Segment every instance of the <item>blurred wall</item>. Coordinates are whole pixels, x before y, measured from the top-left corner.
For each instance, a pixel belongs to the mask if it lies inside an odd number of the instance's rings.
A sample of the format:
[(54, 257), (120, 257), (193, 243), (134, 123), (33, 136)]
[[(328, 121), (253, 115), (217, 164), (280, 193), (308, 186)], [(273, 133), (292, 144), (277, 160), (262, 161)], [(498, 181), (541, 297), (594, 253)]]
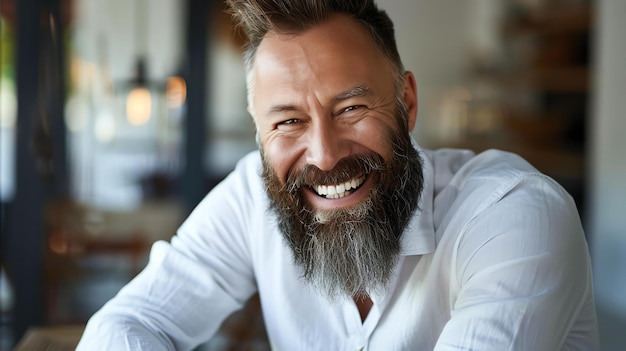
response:
[(419, 103), (418, 118), (414, 134), (422, 146), (429, 147), (440, 144), (453, 130), (441, 130), (442, 126), (440, 106), (439, 101), (445, 92), (457, 87), (468, 87), (471, 83), (470, 71), (475, 60), (482, 60), (487, 62), (492, 58), (497, 57), (500, 43), (500, 22), (503, 8), (507, 2), (484, 0), (463, 1), (447, 0), (430, 1), (422, 0), (380, 0), (376, 2), (390, 15), (394, 22), (399, 52), (406, 69), (412, 71), (416, 76)]
[(624, 135), (626, 131), (626, 21), (626, 0), (599, 0), (596, 8), (597, 14), (595, 104), (592, 115), (591, 141), (588, 154), (591, 166), (590, 174), (591, 178), (589, 197), (591, 201), (590, 222), (589, 226), (595, 275), (597, 303), (622, 316), (626, 322), (626, 214), (626, 139)]
[(177, 0), (109, 0), (105, 1), (93, 0), (76, 0), (76, 21), (73, 28), (73, 48), (78, 58), (97, 64), (106, 64), (110, 70), (111, 78), (117, 81), (127, 79), (133, 75), (136, 56), (144, 54), (149, 57), (148, 76), (154, 79), (163, 79), (176, 71), (183, 55), (183, 43), (181, 39), (185, 28), (183, 20), (184, 6)]
[(463, 2), (444, 0), (440, 1), (406, 0), (381, 0), (377, 2), (380, 7), (387, 11), (394, 22), (398, 49), (406, 69), (412, 71), (415, 75), (417, 83), (419, 104), (417, 125), (414, 133), (422, 145), (428, 142), (430, 136), (426, 131), (428, 127), (428, 119), (435, 115), (434, 108), (429, 102), (439, 89), (460, 84), (465, 72), (466, 54), (468, 50), (468, 30), (471, 26), (469, 12), (472, 7), (471, 2)]

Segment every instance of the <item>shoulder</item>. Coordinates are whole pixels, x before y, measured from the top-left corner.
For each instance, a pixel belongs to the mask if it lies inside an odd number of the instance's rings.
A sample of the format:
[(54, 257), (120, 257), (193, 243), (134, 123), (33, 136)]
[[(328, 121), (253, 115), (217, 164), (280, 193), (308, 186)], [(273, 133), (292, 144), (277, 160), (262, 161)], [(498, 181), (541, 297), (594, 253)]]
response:
[[(471, 246), (481, 245), (504, 232), (518, 233), (517, 239), (521, 241), (529, 240), (552, 245), (560, 238), (565, 240), (573, 234), (577, 236), (582, 232), (577, 208), (571, 196), (554, 180), (539, 171), (522, 158), (512, 153), (494, 150), (489, 150), (479, 154), (465, 154), (462, 158), (462, 162), (445, 162), (455, 157), (443, 157), (447, 153), (458, 156), (455, 151), (445, 151), (441, 154), (432, 156), (439, 165), (435, 172), (449, 173), (444, 184), (440, 186), (434, 198), (434, 224), (437, 231), (438, 242), (445, 241), (454, 246), (471, 244)], [(446, 169), (447, 164), (451, 165)]]
[(457, 184), (464, 193), (476, 195), (478, 191), (484, 195), (484, 202), (480, 208), (482, 210), (494, 204), (499, 203), (506, 199), (522, 209), (529, 206), (534, 208), (542, 204), (546, 206), (556, 206), (568, 205), (572, 210), (576, 211), (572, 198), (562, 186), (553, 179), (538, 170), (525, 160), (516, 154), (497, 150), (488, 150), (477, 155), (460, 168), (455, 177), (451, 183)]
[(247, 179), (249, 181), (258, 181), (261, 179), (262, 167), (261, 155), (259, 150), (255, 150), (250, 152), (239, 160), (236, 165), (235, 168), (231, 174)]
[(434, 164), (435, 172), (435, 201), (442, 210), (442, 206), (448, 211), (456, 202), (457, 206), (464, 205), (462, 211), (475, 215), (501, 200), (513, 191), (525, 190), (527, 197), (540, 196), (547, 192), (558, 193), (557, 197), (563, 197), (565, 201), (570, 201), (569, 196), (557, 182), (539, 171), (518, 155), (508, 152), (497, 150), (488, 150), (478, 154), (465, 150), (442, 149), (430, 152), (429, 156)]
[(448, 171), (450, 175), (446, 184), (435, 197), (435, 222), (438, 255), (450, 263), (452, 290), (459, 292), (462, 286), (473, 286), (485, 292), (488, 286), (500, 286), (522, 282), (529, 283), (511, 290), (513, 295), (528, 296), (541, 295), (548, 290), (560, 293), (572, 288), (580, 290), (582, 295), (589, 289), (589, 270), (588, 249), (577, 208), (571, 196), (555, 181), (537, 170), (519, 156), (502, 151), (491, 150), (475, 155), (469, 154)]
[(237, 196), (241, 196), (249, 198), (256, 198), (263, 195), (262, 170), (262, 164), (259, 150), (255, 150), (242, 157), (237, 163), (233, 171), (220, 183), (215, 187), (209, 195), (210, 197), (214, 193), (221, 196), (225, 193), (230, 195), (230, 197)]
[[(456, 185), (462, 185), (471, 181), (496, 181), (499, 183), (513, 182), (522, 177), (529, 175), (542, 175), (538, 170), (525, 160), (516, 154), (500, 150), (492, 149), (476, 154), (469, 150), (447, 149), (439, 149), (441, 150), (431, 151), (429, 155), (433, 161), (435, 168), (438, 173), (445, 172), (449, 173), (449, 183)], [(441, 184), (444, 186), (449, 184)]]
[(434, 200), (440, 214), (438, 237), (441, 245), (449, 247), (454, 253), (459, 267), (471, 267), (471, 262), (483, 262), (477, 266), (484, 267), (505, 261), (550, 252), (551, 261), (569, 262), (577, 256), (585, 257), (586, 245), (578, 211), (572, 197), (554, 180), (539, 171), (519, 156), (504, 151), (491, 150), (466, 157), (463, 163), (457, 166), (446, 184)]
[(261, 176), (262, 164), (259, 150), (251, 152), (238, 161), (233, 171), (211, 190), (197, 206), (187, 219), (179, 231), (190, 226), (210, 226), (231, 227), (236, 224), (240, 226), (249, 223), (254, 214), (258, 213), (260, 208), (265, 208), (266, 197)]

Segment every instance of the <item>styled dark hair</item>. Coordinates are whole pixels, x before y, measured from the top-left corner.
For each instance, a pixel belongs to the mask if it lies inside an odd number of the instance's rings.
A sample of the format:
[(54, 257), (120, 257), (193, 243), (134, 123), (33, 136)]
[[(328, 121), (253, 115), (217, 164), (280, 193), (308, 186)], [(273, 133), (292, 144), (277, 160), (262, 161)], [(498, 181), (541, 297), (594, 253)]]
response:
[(282, 33), (296, 34), (329, 20), (334, 14), (341, 13), (352, 17), (364, 25), (369, 31), (376, 45), (382, 54), (389, 62), (397, 75), (402, 76), (404, 69), (396, 46), (393, 23), (385, 11), (379, 9), (373, 0), (227, 0), (231, 13), (243, 28), (248, 38), (248, 42), (244, 59), (247, 72), (251, 71), (257, 49), (266, 34), (271, 31)]

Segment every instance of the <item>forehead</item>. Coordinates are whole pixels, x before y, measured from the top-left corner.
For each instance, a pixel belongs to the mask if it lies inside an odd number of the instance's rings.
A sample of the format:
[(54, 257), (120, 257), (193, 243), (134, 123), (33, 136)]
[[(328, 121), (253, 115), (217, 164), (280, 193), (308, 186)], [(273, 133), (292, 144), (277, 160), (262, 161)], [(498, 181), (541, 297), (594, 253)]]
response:
[(255, 97), (260, 93), (265, 95), (265, 89), (273, 89), (288, 88), (294, 90), (318, 88), (317, 93), (323, 93), (325, 89), (330, 94), (334, 88), (339, 90), (356, 85), (372, 86), (386, 83), (392, 80), (391, 70), (387, 61), (379, 50), (367, 28), (362, 24), (346, 15), (336, 15), (327, 21), (298, 34), (268, 33), (258, 47), (252, 70), (254, 82)]

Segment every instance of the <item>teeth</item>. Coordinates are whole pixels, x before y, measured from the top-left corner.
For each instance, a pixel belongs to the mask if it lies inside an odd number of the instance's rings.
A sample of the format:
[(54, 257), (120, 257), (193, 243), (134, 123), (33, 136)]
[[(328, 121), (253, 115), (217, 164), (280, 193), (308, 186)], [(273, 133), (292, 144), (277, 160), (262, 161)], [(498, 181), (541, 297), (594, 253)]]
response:
[(350, 189), (355, 189), (361, 185), (365, 181), (365, 176), (360, 176), (362, 177), (355, 178), (344, 183), (337, 184), (333, 185), (316, 185), (315, 189), (318, 195), (323, 196), (330, 199), (336, 199), (341, 198), (350, 194), (351, 193)]
[(346, 188), (344, 184), (340, 184), (336, 186), (336, 190), (338, 194), (341, 194), (345, 192)]
[(327, 195), (336, 195), (337, 193), (337, 191), (336, 186), (329, 185), (327, 188)]

